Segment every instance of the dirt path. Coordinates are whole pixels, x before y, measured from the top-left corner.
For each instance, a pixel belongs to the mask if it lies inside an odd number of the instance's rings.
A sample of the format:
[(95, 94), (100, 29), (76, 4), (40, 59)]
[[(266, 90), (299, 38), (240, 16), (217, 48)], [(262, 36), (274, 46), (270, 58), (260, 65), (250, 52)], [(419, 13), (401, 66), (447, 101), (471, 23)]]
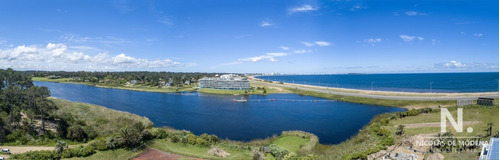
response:
[[(414, 128), (431, 127), (439, 127), (441, 126), (441, 122), (435, 122), (433, 123), (423, 123), (407, 124), (402, 124), (406, 127), (404, 128)], [(463, 121), (463, 125), (475, 124), (481, 122), (479, 121)], [(451, 126), (451, 123), (449, 122), (448, 121), (447, 126)], [(394, 126), (397, 127), (397, 125)]]
[(190, 157), (183, 156), (181, 155), (173, 154), (157, 150), (158, 149), (156, 149), (152, 148), (148, 149), (139, 155), (131, 159), (136, 160), (176, 160), (180, 159), (187, 160), (202, 160), (202, 159)]

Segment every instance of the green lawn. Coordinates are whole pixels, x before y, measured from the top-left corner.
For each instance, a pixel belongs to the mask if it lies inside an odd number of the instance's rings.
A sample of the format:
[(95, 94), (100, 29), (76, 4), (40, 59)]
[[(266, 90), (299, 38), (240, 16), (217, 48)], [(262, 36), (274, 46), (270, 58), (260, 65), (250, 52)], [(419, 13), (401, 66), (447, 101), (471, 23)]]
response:
[(71, 82), (72, 79), (70, 78), (65, 78), (51, 79), (44, 77), (32, 77), (32, 81), (41, 81), (56, 82)]
[(301, 146), (302, 145), (309, 141), (309, 139), (307, 139), (295, 136), (282, 136), (276, 139), (277, 140), (272, 141), (272, 144), (276, 144), (278, 146), (286, 149), (291, 152), (297, 153)]

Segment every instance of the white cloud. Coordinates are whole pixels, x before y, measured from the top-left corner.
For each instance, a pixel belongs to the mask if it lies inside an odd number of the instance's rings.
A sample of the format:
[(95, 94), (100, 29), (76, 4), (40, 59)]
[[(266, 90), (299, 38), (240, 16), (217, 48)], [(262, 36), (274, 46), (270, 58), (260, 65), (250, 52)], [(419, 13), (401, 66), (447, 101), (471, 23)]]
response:
[(432, 45), (436, 45), (440, 43), (440, 41), (438, 40), (432, 39)]
[(424, 16), (428, 14), (424, 13), (423, 13), (415, 11), (408, 11), (404, 13), (409, 16)]
[(102, 52), (93, 56), (85, 53), (85, 50), (70, 49), (69, 48), (74, 48), (61, 43), (50, 43), (46, 45), (32, 45), (30, 46), (22, 45), (12, 48), (0, 49), (0, 68), (4, 68), (11, 67), (15, 69), (44, 70), (113, 70), (111, 69), (125, 70), (164, 69), (170, 67), (178, 67), (185, 65), (168, 59), (157, 59), (155, 60), (141, 59), (126, 55), (123, 53), (115, 56), (111, 56), (106, 52)]
[(363, 43), (365, 43), (371, 46), (375, 46), (376, 44), (381, 43), (382, 39), (380, 38), (369, 38), (371, 39), (367, 39), (363, 40)]
[(309, 50), (306, 50), (303, 49), (299, 50), (294, 50), (293, 53), (296, 54), (310, 53), (313, 51)]
[(317, 46), (315, 45), (322, 47), (329, 46), (331, 45), (330, 42), (323, 41), (319, 41), (309, 42), (302, 41), (299, 43), (301, 43), (306, 46), (308, 47)]
[(452, 59), (452, 61), (445, 63), (444, 64), (445, 67), (452, 68), (457, 68), (466, 67), (466, 65), (460, 62), (454, 61)]
[(284, 46), (280, 46), (281, 49), (285, 51), (289, 50), (291, 48)]
[(316, 44), (309, 42), (299, 42), (308, 47), (314, 46)]
[[(238, 62), (258, 62), (263, 60), (267, 60), (271, 62), (277, 62), (278, 60), (274, 58), (277, 57), (287, 56), (289, 54), (282, 52), (272, 52), (270, 53), (266, 53), (268, 54), (258, 56), (245, 58), (241, 59), (238, 59)], [(232, 63), (230, 64), (240, 64), (238, 63), (230, 62)]]
[(126, 55), (122, 53), (114, 57), (113, 58), (113, 62), (117, 64), (121, 64), (125, 63), (125, 64), (129, 63), (133, 63), (137, 61), (135, 58), (128, 56), (126, 56)]
[(59, 37), (61, 39), (66, 42), (77, 43), (92, 43), (106, 45), (122, 45), (129, 44), (132, 42), (131, 41), (126, 39), (114, 37), (113, 36), (97, 37), (87, 37), (81, 36), (77, 34), (65, 34)]
[(313, 11), (318, 10), (318, 7), (313, 6), (308, 4), (303, 5), (298, 7), (291, 8), (289, 9), (289, 13), (305, 12)]
[(315, 43), (319, 46), (330, 46), (330, 43), (325, 41), (316, 41)]
[(250, 57), (248, 58), (238, 59), (239, 62), (257, 62), (263, 60), (269, 60), (271, 62), (276, 62), (277, 60), (273, 58), (275, 57), (267, 55), (263, 55), (261, 56)]
[(498, 63), (476, 63), (478, 62), (472, 63), (464, 63), (452, 60), (453, 61), (448, 62), (438, 63), (434, 64), (434, 67), (438, 69), (449, 70), (457, 70), (476, 71), (498, 71)]
[(267, 55), (275, 57), (286, 56), (287, 54), (288, 53), (280, 52), (277, 52), (273, 53), (267, 53)]
[(46, 47), (49, 51), (50, 49), (53, 54), (51, 55), (57, 57), (62, 55), (67, 49), (67, 46), (61, 43), (53, 44), (55, 43), (48, 43)]
[(420, 41), (424, 40), (424, 38), (419, 36), (414, 36), (404, 35), (400, 35), (400, 38), (404, 40), (402, 41), (408, 42), (412, 42), (416, 39)]
[(37, 50), (36, 46), (32, 46), (20, 45), (22, 46), (18, 46), (12, 49), (6, 50), (0, 50), (0, 60), (12, 61), (21, 60), (30, 60), (36, 58), (35, 53), (36, 55), (38, 48)]
[(164, 16), (160, 17), (156, 20), (159, 22), (168, 26), (173, 26), (174, 24), (172, 18), (171, 18), (167, 16)]
[(274, 26), (274, 23), (270, 20), (265, 20), (261, 22), (260, 26), (263, 27), (267, 27)]
[(481, 33), (476, 33), (472, 35), (475, 37), (482, 37), (484, 35)]
[(353, 11), (357, 11), (363, 8), (365, 8), (359, 5), (355, 5), (348, 10)]

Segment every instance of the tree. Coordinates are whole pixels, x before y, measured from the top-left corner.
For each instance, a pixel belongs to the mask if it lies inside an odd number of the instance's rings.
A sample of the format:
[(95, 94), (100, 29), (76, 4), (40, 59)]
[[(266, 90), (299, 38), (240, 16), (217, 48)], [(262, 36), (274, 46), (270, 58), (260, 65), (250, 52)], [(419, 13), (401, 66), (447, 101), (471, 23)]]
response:
[(117, 147), (117, 143), (114, 137), (111, 137), (107, 139), (106, 144), (107, 148), (109, 149), (113, 149)]
[(1, 143), (5, 142), (7, 134), (5, 129), (4, 126), (5, 126), (4, 122), (2, 118), (0, 118), (0, 143)]
[(86, 139), (87, 137), (85, 131), (84, 131), (82, 126), (78, 125), (74, 125), (68, 128), (66, 139), (67, 138), (72, 140), (81, 141), (82, 141)]
[(57, 135), (60, 137), (65, 138), (67, 134), (67, 131), (69, 126), (67, 122), (65, 121), (67, 120), (61, 119), (57, 122)]
[(118, 135), (122, 145), (123, 145), (126, 147), (131, 148), (136, 146), (139, 145), (142, 139), (141, 135), (135, 130), (128, 127), (123, 127), (125, 128), (120, 129), (119, 135)]
[(68, 147), (67, 143), (64, 141), (57, 141), (55, 148), (55, 151), (59, 154), (63, 152), (65, 148), (66, 150)]
[(396, 133), (396, 135), (403, 135), (404, 133), (404, 125), (398, 125)]
[(488, 136), (491, 136), (492, 135), (492, 131), (493, 123), (489, 122), (491, 123), (487, 123), (487, 129), (484, 131), (486, 131)]

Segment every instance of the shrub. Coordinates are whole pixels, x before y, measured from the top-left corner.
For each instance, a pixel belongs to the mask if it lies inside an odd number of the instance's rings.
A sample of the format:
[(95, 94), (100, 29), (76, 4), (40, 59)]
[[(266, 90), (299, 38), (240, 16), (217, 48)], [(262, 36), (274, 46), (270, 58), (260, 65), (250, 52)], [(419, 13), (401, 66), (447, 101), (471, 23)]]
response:
[(108, 149), (106, 141), (102, 140), (99, 140), (95, 142), (95, 148), (100, 151), (103, 151)]
[(113, 149), (117, 147), (118, 145), (118, 144), (115, 137), (111, 137), (106, 140), (106, 145), (108, 149)]
[(381, 125), (386, 126), (388, 125), (390, 120), (392, 119), (390, 118), (384, 118), (380, 120)]
[(168, 133), (163, 129), (159, 128), (152, 128), (151, 130), (150, 128), (150, 133), (152, 137), (159, 139), (167, 138), (168, 137)]
[(404, 133), (404, 125), (398, 125), (397, 130), (395, 134), (398, 135), (403, 135)]
[(289, 153), (288, 150), (285, 149), (273, 144), (272, 143), (269, 147), (271, 153), (276, 159), (280, 159), (282, 158)]
[(12, 159), (25, 160), (46, 160), (50, 159), (57, 160), (61, 158), (60, 156), (53, 151), (50, 151), (45, 150), (41, 151), (29, 151), (22, 154), (15, 154), (11, 156)]
[(138, 132), (138, 131), (134, 129), (130, 129), (129, 127), (127, 127), (120, 129), (119, 136), (119, 138), (120, 144), (124, 146), (125, 147), (131, 148), (136, 146), (139, 145), (142, 139), (142, 134)]
[(21, 130), (18, 130), (14, 131), (6, 137), (8, 142), (17, 142), (21, 144), (25, 144), (28, 143), (29, 139), (27, 138), (25, 133), (23, 133), (25, 132)]
[(209, 146), (209, 142), (207, 141), (202, 138), (196, 138), (196, 144), (202, 146)]
[(85, 132), (82, 127), (83, 126), (78, 125), (74, 125), (68, 128), (67, 136), (65, 136), (69, 139), (78, 141), (83, 142), (81, 141), (86, 140), (87, 136)]
[(189, 135), (186, 135), (187, 142), (188, 144), (192, 144), (192, 145), (196, 144), (196, 136), (192, 134), (187, 134)]
[(180, 142), (181, 139), (179, 135), (175, 135), (173, 136), (172, 136), (170, 140), (172, 141), (170, 142), (176, 143)]

